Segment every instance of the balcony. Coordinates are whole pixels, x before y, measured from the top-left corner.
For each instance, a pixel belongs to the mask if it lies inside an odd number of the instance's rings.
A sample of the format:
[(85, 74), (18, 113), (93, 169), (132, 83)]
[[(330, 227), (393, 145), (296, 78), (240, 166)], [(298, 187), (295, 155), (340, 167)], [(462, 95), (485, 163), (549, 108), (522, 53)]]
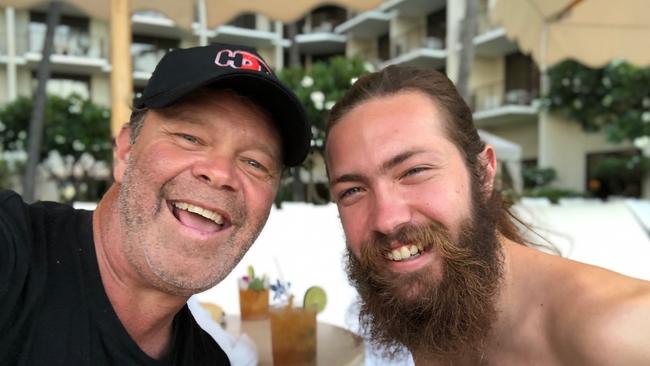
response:
[[(107, 71), (109, 67), (106, 54), (104, 53), (101, 40), (91, 39), (88, 33), (75, 28), (64, 25), (60, 25), (56, 27), (53, 42), (53, 49), (51, 57), (51, 68), (53, 72), (71, 73), (78, 74), (89, 74), (100, 72)], [(45, 38), (46, 26), (44, 23), (33, 22), (29, 24), (28, 43), (28, 48), (24, 54), (24, 59), (26, 64), (35, 68), (42, 58), (41, 52)]]
[(392, 15), (375, 10), (364, 12), (344, 22), (336, 27), (334, 31), (339, 34), (351, 34), (356, 37), (365, 38), (376, 38), (389, 32), (389, 25)]
[(296, 36), (296, 42), (298, 43), (300, 51), (303, 53), (311, 55), (316, 55), (335, 54), (337, 53), (344, 54), (347, 40), (347, 37), (344, 35), (333, 33), (330, 27), (330, 31), (322, 31), (317, 29), (310, 33), (304, 33)]
[(336, 6), (322, 6), (307, 14), (305, 18), (298, 22), (297, 25), (299, 32), (295, 40), (299, 46), (300, 52), (307, 55), (318, 56), (337, 54), (345, 54), (347, 38), (344, 34), (335, 33), (335, 28), (347, 20), (347, 11), (343, 8)]
[(156, 12), (143, 12), (136, 12), (131, 18), (132, 24), (132, 33), (139, 35), (152, 36), (168, 38), (180, 38), (189, 33), (177, 27), (173, 21), (163, 15)]
[[(0, 63), (13, 63), (24, 64), (25, 62), (24, 58), (19, 56), (17, 57), (12, 57), (9, 53), (9, 47), (7, 43), (7, 35), (5, 27), (0, 27), (0, 44)], [(20, 48), (20, 44), (14, 44), (15, 50), (15, 55), (23, 55), (26, 51), (24, 45), (22, 50)], [(26, 35), (23, 35), (23, 39), (26, 39)]]
[(275, 46), (279, 44), (285, 47), (289, 46), (290, 42), (281, 38), (277, 33), (268, 31), (247, 28), (231, 25), (222, 25), (217, 28), (209, 39), (213, 42), (242, 45), (255, 48), (265, 48)]
[(499, 82), (478, 87), (472, 90), (471, 105), (476, 126), (480, 128), (498, 125), (502, 125), (524, 120), (529, 121), (536, 121), (538, 109), (534, 101), (538, 94), (537, 90), (515, 89), (505, 90), (505, 82)]
[(400, 36), (391, 39), (392, 46), (391, 49), (391, 58), (379, 66), (384, 67), (393, 64), (401, 64), (427, 68), (439, 69), (445, 67), (446, 62), (447, 52), (444, 46), (444, 41), (435, 37), (424, 37), (422, 29), (414, 29)]
[(508, 54), (514, 52), (518, 49), (516, 43), (508, 39), (503, 28), (495, 25), (491, 22), (487, 13), (483, 12), (478, 16), (478, 35), (474, 38), (475, 52), (477, 56), (490, 57), (496, 57)]
[(148, 49), (139, 49), (134, 52), (132, 48), (133, 81), (136, 86), (145, 85), (151, 76), (151, 74), (160, 60), (166, 53), (168, 51), (161, 49), (150, 48)]
[(417, 17), (437, 11), (445, 7), (447, 0), (387, 0), (378, 8), (382, 11), (387, 12), (397, 11), (400, 16)]
[(144, 86), (150, 77), (157, 64), (160, 60), (169, 50), (178, 48), (180, 44), (180, 40), (167, 38), (138, 35), (134, 35), (132, 41), (131, 48), (133, 72), (133, 80), (135, 86)]

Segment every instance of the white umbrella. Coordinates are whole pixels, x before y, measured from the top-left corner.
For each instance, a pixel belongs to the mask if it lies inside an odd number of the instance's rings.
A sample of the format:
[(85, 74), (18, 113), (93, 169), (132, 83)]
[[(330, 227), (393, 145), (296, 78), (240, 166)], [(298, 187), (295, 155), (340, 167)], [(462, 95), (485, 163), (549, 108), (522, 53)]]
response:
[(531, 54), (542, 70), (565, 59), (573, 59), (583, 64), (593, 67), (603, 66), (614, 59), (622, 59), (639, 66), (650, 65), (650, 1), (644, 0), (492, 0), (491, 15), (495, 22), (503, 26), (508, 37), (515, 40), (523, 51)]
[[(600, 67), (616, 59), (621, 59), (640, 67), (650, 65), (650, 1), (645, 0), (490, 0), (490, 14), (494, 22), (503, 26), (508, 37), (516, 41), (520, 49), (530, 54), (539, 66), (541, 73), (541, 95), (547, 95), (549, 88), (547, 69), (560, 61), (571, 59), (592, 67)], [(539, 122), (540, 126), (540, 145), (544, 145), (547, 138), (548, 114), (547, 109), (541, 109)], [(542, 165), (546, 164), (543, 154), (538, 162)]]

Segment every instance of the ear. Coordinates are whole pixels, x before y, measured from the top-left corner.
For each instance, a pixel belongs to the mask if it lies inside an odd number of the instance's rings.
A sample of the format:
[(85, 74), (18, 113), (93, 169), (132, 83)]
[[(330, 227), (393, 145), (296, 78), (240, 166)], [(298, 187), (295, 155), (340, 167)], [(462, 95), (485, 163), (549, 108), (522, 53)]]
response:
[(479, 158), (478, 160), (481, 165), (483, 169), (484, 176), (483, 177), (483, 190), (488, 197), (491, 195), (494, 188), (494, 182), (496, 174), (497, 167), (497, 163), (495, 151), (491, 145), (486, 144), (484, 150), (479, 154)]
[(113, 168), (113, 172), (114, 178), (116, 182), (121, 183), (131, 150), (132, 146), (131, 141), (131, 134), (132, 130), (126, 123), (121, 129), (116, 139), (115, 145), (115, 155)]

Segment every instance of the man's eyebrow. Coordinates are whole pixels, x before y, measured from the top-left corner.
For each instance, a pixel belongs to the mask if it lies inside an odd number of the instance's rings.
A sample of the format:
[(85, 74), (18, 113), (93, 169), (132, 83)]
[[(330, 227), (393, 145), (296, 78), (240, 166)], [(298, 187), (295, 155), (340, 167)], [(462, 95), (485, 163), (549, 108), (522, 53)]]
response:
[(344, 174), (332, 180), (330, 184), (332, 186), (340, 183), (353, 182), (361, 182), (366, 181), (366, 177), (360, 174)]
[(201, 125), (205, 123), (204, 119), (192, 111), (186, 109), (174, 108), (167, 108), (169, 109), (164, 109), (159, 112), (167, 121), (172, 122), (187, 122), (193, 124)]
[[(382, 171), (387, 171), (407, 160), (415, 155), (426, 152), (425, 150), (419, 149), (413, 149), (398, 154), (384, 162), (381, 167)], [(352, 182), (363, 182), (367, 181), (367, 177), (361, 174), (355, 173), (348, 174), (344, 174), (332, 180), (330, 184), (333, 186), (339, 183)]]
[(382, 164), (382, 170), (387, 171), (393, 168), (412, 157), (415, 155), (425, 152), (424, 150), (420, 149), (411, 149), (413, 150), (408, 150), (398, 154), (395, 156), (389, 159)]

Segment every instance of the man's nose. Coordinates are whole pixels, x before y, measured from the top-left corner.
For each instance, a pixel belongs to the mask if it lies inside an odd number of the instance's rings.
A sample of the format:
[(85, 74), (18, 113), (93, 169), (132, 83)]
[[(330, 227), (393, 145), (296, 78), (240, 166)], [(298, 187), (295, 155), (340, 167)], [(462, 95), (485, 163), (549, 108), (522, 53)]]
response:
[(384, 187), (379, 189), (375, 190), (372, 210), (371, 214), (373, 230), (386, 235), (390, 235), (397, 231), (401, 227), (405, 224), (411, 222), (411, 209), (407, 201), (396, 191)]
[(231, 158), (223, 156), (217, 156), (211, 155), (194, 163), (192, 170), (192, 174), (198, 179), (215, 188), (236, 191), (240, 189), (241, 185), (237, 173), (236, 161)]

